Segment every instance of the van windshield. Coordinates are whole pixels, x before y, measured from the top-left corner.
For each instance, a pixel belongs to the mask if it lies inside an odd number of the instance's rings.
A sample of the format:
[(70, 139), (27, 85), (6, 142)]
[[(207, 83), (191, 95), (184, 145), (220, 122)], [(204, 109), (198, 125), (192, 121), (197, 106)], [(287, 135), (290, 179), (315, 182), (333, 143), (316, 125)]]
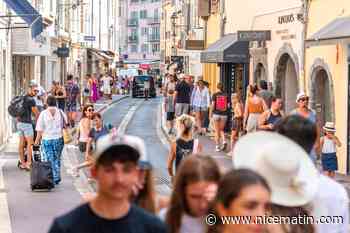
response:
[(150, 76), (136, 76), (135, 78), (135, 82), (138, 83), (143, 83), (145, 81), (149, 80), (150, 82), (151, 78)]

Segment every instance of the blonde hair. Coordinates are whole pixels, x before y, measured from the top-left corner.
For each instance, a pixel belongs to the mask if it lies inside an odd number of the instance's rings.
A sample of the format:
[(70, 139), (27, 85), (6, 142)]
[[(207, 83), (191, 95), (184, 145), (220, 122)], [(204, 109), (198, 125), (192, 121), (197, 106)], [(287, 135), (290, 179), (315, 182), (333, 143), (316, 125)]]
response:
[[(186, 114), (184, 114), (177, 118), (177, 132), (179, 132), (179, 136), (188, 135), (193, 131), (195, 123), (195, 121), (193, 117)], [(184, 127), (181, 127), (182, 126)]]
[(238, 93), (234, 93), (233, 95), (232, 93), (232, 99), (231, 97), (232, 103), (233, 105), (241, 102), (241, 99), (239, 94)]

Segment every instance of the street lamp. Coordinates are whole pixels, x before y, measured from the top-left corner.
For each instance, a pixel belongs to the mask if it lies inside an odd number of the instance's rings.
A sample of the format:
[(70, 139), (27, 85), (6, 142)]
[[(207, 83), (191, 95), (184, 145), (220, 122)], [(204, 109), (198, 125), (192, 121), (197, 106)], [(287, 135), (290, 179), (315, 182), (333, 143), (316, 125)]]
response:
[(177, 16), (177, 12), (175, 12), (171, 15), (170, 19), (171, 17), (172, 27), (172, 35), (173, 39), (172, 54), (174, 56), (176, 56), (177, 52), (176, 47), (176, 19), (178, 18)]

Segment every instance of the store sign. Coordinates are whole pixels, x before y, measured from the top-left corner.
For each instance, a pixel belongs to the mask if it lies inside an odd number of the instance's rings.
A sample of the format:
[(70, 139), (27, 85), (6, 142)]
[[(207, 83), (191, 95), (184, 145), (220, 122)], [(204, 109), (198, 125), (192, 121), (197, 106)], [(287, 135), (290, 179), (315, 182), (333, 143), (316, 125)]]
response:
[(56, 52), (57, 56), (60, 57), (69, 57), (69, 48), (65, 47), (60, 47), (62, 48), (58, 48)]
[(300, 14), (292, 14), (281, 16), (278, 17), (278, 23), (281, 24), (287, 24), (292, 23), (298, 20), (298, 21), (302, 22), (303, 20), (303, 14), (299, 13)]
[(204, 45), (204, 40), (186, 40), (185, 43), (185, 49), (188, 50), (204, 50), (205, 46)]
[(84, 41), (95, 41), (96, 39), (96, 37), (94, 36), (84, 36)]
[(150, 68), (150, 64), (140, 64), (139, 67), (140, 69), (149, 70)]
[(238, 41), (267, 41), (271, 40), (271, 31), (238, 31), (237, 34)]
[(22, 28), (24, 29), (16, 29), (12, 30), (11, 42), (12, 44), (12, 53), (16, 55), (33, 56), (50, 56), (51, 46), (51, 41), (47, 33), (45, 32), (42, 33), (35, 38), (33, 39), (31, 36), (31, 30), (27, 28)]

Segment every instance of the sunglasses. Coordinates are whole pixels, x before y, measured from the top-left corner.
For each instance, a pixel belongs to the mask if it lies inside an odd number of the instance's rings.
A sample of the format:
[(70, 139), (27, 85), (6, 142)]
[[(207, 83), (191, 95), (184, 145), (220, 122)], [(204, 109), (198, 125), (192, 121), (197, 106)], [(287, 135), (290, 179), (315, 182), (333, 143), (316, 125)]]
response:
[(298, 101), (300, 102), (304, 102), (309, 100), (309, 98), (302, 98)]
[(94, 109), (90, 109), (92, 108), (86, 110), (89, 112), (94, 112)]

